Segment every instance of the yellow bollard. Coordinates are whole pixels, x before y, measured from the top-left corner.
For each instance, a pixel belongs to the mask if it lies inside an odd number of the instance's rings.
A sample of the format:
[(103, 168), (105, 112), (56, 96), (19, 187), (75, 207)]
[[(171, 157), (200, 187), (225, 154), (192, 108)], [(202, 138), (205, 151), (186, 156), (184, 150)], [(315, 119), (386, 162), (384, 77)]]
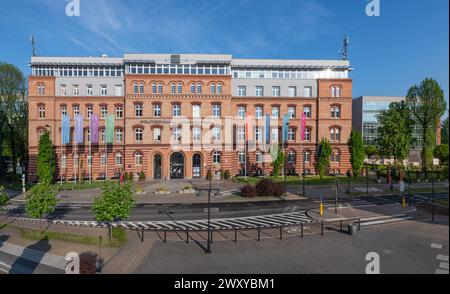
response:
[(405, 208), (406, 208), (407, 204), (406, 206), (406, 200), (405, 195), (403, 195), (402, 202), (402, 207)]
[(323, 204), (321, 200), (320, 207), (320, 215), (323, 215), (324, 213), (323, 208)]

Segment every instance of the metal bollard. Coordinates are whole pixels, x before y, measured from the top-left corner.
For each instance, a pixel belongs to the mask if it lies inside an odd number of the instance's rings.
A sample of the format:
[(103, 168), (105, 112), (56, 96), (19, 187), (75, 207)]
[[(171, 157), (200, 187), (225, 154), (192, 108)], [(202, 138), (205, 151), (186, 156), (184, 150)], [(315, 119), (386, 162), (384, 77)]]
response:
[(321, 235), (323, 235), (323, 221), (321, 221)]
[(258, 230), (258, 237), (257, 241), (260, 241), (260, 228), (259, 226), (257, 232)]
[(186, 241), (187, 245), (189, 242), (189, 230), (187, 227), (186, 232), (186, 238), (187, 236)]
[(162, 242), (166, 243), (167, 239), (167, 229), (164, 229), (164, 241)]
[(304, 228), (303, 227), (303, 223), (301, 223), (301, 238), (303, 238)]
[(237, 229), (235, 229), (235, 238), (234, 242), (237, 243)]

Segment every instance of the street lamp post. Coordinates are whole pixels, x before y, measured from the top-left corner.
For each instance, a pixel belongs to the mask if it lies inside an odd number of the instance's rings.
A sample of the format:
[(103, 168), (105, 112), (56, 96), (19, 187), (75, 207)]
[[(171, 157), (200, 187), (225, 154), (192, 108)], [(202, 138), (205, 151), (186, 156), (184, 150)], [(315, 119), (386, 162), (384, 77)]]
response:
[(337, 173), (333, 174), (335, 175), (335, 186), (334, 184), (335, 188), (335, 214), (337, 214), (337, 210), (338, 194), (338, 184)]

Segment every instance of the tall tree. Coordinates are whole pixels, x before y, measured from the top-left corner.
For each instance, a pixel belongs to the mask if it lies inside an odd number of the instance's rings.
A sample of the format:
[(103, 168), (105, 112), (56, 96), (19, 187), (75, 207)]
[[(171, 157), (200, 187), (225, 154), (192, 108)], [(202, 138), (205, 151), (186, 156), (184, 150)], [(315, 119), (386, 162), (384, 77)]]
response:
[(323, 138), (320, 142), (319, 144), (317, 156), (316, 167), (319, 173), (320, 179), (322, 179), (324, 174), (326, 170), (329, 166), (330, 165), (331, 145), (327, 139)]
[(350, 135), (350, 137), (347, 143), (349, 147), (350, 153), (350, 162), (352, 167), (353, 173), (355, 176), (359, 175), (363, 166), (364, 162), (365, 154), (364, 145), (361, 133), (356, 131), (352, 131)]
[(447, 117), (443, 122), (441, 126), (441, 138), (442, 144), (446, 144), (449, 145), (449, 117)]
[(433, 154), (435, 158), (439, 159), (441, 165), (446, 166), (444, 165), (448, 165), (449, 155), (449, 145), (445, 144), (441, 144), (443, 145), (439, 145), (434, 148)]
[(378, 155), (379, 155), (379, 152), (376, 146), (374, 145), (369, 145), (364, 148), (364, 151), (366, 155), (369, 159), (373, 159), (374, 158)]
[(388, 110), (382, 113), (378, 117), (378, 124), (379, 122), (377, 143), (381, 154), (388, 156), (393, 157), (395, 162), (402, 161), (407, 158), (414, 142), (413, 133), (414, 127), (414, 123), (410, 109), (405, 101), (395, 102), (390, 104)]
[[(446, 109), (446, 102), (444, 96), (444, 92), (436, 80), (429, 78), (424, 79), (420, 85), (415, 85), (410, 88), (407, 95), (406, 100), (413, 115), (417, 123), (421, 128), (422, 145), (421, 154), (422, 168), (425, 172), (430, 160), (427, 155), (431, 153), (431, 155), (437, 140), (434, 140), (437, 126), (440, 122), (440, 120)], [(434, 136), (430, 135), (434, 132)]]
[(47, 131), (42, 134), (42, 135), (39, 141), (38, 149), (37, 166), (37, 175), (40, 183), (51, 183), (54, 177), (56, 169), (56, 164), (54, 156), (53, 144), (50, 138), (49, 132)]
[[(26, 81), (21, 71), (16, 66), (0, 62), (0, 176), (4, 172), (3, 147), (5, 140), (10, 140), (8, 143), (11, 148), (14, 161), (17, 154), (27, 154), (26, 141), (22, 140), (27, 138), (27, 124)], [(23, 150), (18, 150), (17, 146), (22, 149)], [(13, 130), (13, 134), (7, 132), (7, 131), (11, 132)]]
[[(58, 192), (58, 188), (54, 185), (51, 185), (47, 182), (36, 184), (31, 190), (29, 190), (26, 195), (26, 204), (25, 208), (28, 215), (33, 218), (42, 218), (46, 214), (51, 214), (55, 210), (57, 202), (56, 196)], [(42, 221), (41, 223), (41, 232), (42, 230)]]

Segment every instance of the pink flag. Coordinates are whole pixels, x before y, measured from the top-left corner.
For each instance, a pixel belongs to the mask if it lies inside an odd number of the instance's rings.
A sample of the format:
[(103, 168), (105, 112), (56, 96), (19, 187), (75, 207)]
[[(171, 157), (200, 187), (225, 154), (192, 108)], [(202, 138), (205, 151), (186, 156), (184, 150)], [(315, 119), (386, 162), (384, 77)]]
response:
[(302, 114), (301, 127), (301, 140), (303, 141), (305, 140), (306, 124), (306, 115), (304, 114)]

